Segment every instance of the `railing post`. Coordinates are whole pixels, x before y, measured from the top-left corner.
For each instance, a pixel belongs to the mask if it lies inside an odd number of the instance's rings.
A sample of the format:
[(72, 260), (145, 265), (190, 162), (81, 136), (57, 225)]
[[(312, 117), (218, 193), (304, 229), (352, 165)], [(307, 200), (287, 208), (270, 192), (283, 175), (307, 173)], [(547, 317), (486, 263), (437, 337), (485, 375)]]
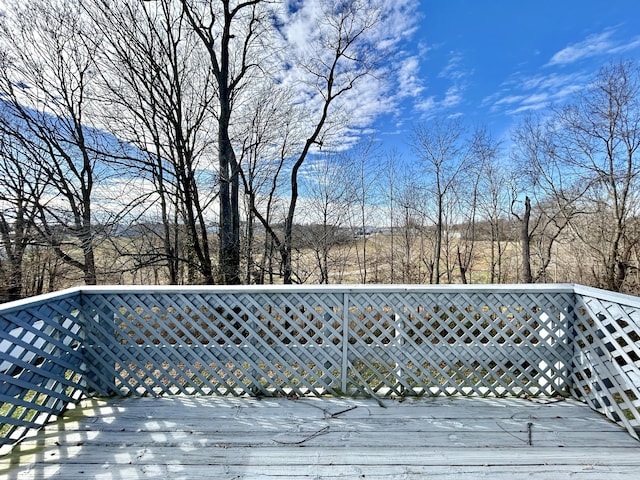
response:
[[(259, 335), (260, 327), (257, 320), (258, 316), (256, 307), (252, 307), (253, 313), (248, 319), (248, 323), (246, 327), (249, 331), (249, 339), (248, 343), (251, 352), (257, 349), (257, 341), (256, 336)], [(260, 384), (260, 379), (261, 375), (258, 369), (253, 364), (249, 368), (248, 372), (252, 378), (252, 385), (250, 386), (250, 390), (254, 396), (256, 396), (264, 394), (262, 387)]]
[[(404, 343), (402, 332), (405, 327), (405, 323), (402, 316), (397, 312), (392, 315), (394, 322), (394, 334), (396, 345), (398, 349), (397, 356), (398, 358), (402, 358), (402, 351)], [(404, 386), (402, 380), (404, 373), (401, 362), (396, 362), (396, 375), (398, 386), (398, 393), (403, 397), (405, 392)]]
[(346, 291), (343, 295), (342, 334), (342, 359), (341, 382), (341, 387), (343, 394), (347, 393), (348, 362), (349, 332), (349, 293)]
[[(321, 341), (322, 343), (320, 347), (321, 349), (330, 348), (331, 342), (330, 340), (333, 328), (332, 315), (328, 312), (326, 312), (323, 317), (322, 337)], [(327, 359), (324, 363), (324, 371), (323, 380), (329, 388), (331, 390), (335, 389), (338, 383), (336, 378), (334, 377), (332, 368), (333, 362)]]
[(578, 320), (576, 314), (577, 298), (578, 296), (575, 292), (571, 294), (571, 300), (567, 308), (567, 328), (568, 342), (571, 354), (565, 369), (567, 378), (567, 382), (566, 386), (570, 396), (575, 387), (574, 372), (576, 368), (576, 364), (577, 354), (582, 353), (580, 346), (576, 340), (576, 332)]

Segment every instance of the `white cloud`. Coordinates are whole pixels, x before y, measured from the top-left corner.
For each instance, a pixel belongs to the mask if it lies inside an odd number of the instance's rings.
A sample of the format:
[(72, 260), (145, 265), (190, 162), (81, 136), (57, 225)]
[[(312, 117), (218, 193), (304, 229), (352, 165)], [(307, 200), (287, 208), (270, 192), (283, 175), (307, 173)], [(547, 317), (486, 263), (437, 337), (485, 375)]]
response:
[(434, 96), (429, 96), (421, 100), (416, 104), (416, 108), (420, 111), (425, 112), (430, 112), (437, 109), (438, 104), (436, 101)]
[(515, 104), (520, 102), (526, 98), (526, 96), (522, 95), (509, 95), (501, 98), (498, 96), (499, 99), (493, 102), (489, 102), (496, 106), (501, 105), (508, 105)]
[(552, 90), (566, 86), (565, 85), (584, 81), (583, 74), (577, 73), (563, 74), (554, 73), (550, 74), (539, 74), (528, 77), (521, 77), (514, 80), (514, 83), (520, 84), (524, 90), (544, 89), (546, 90), (550, 89)]
[(423, 92), (425, 88), (419, 75), (420, 66), (419, 59), (415, 56), (411, 56), (400, 62), (400, 66), (398, 72), (398, 81), (399, 85), (398, 90), (398, 94), (400, 98), (407, 97), (414, 97), (418, 96)]
[[(397, 111), (403, 99), (417, 97), (423, 92), (424, 86), (420, 77), (420, 61), (412, 52), (402, 51), (400, 45), (417, 29), (416, 13), (418, 4), (417, 0), (401, 0), (394, 2), (383, 0), (361, 0), (362, 11), (369, 13), (371, 21), (379, 13), (381, 21), (372, 28), (366, 27), (363, 13), (362, 25), (354, 25), (353, 28), (365, 27), (363, 34), (358, 38), (363, 50), (359, 52), (352, 51), (347, 54), (357, 57), (369, 47), (374, 46), (376, 52), (390, 54), (371, 74), (359, 78), (355, 86), (334, 101), (332, 113), (342, 117), (344, 127), (333, 129), (334, 138), (342, 144), (357, 140), (358, 135), (372, 125), (379, 116)], [(279, 82), (296, 90), (307, 111), (319, 110), (323, 99), (315, 87), (318, 78), (309, 71), (331, 64), (334, 51), (323, 49), (336, 26), (335, 21), (327, 20), (327, 3), (313, 0), (298, 0), (293, 8), (280, 10), (280, 20), (283, 45), (282, 49), (289, 59), (289, 68), (281, 72)], [(336, 70), (334, 88), (340, 84), (347, 85), (353, 76), (343, 65)]]
[(439, 78), (444, 78), (450, 80), (455, 83), (461, 83), (474, 72), (465, 68), (463, 55), (460, 52), (454, 51), (449, 52), (450, 57), (446, 65), (438, 75)]
[(455, 85), (446, 90), (445, 97), (441, 104), (444, 109), (452, 108), (462, 103), (462, 90), (459, 86)]
[(590, 82), (592, 73), (578, 72), (563, 74), (554, 73), (546, 74), (536, 74), (529, 76), (519, 73), (513, 75), (508, 81), (504, 83), (502, 91), (484, 99), (483, 105), (489, 105), (492, 112), (503, 110), (508, 114), (514, 115), (527, 111), (539, 110), (554, 104), (562, 104), (574, 94)]
[(640, 47), (640, 37), (637, 36), (627, 42), (616, 41), (613, 37), (615, 32), (612, 28), (601, 33), (591, 35), (584, 40), (570, 45), (566, 47), (554, 54), (546, 66), (563, 66), (571, 64), (584, 59), (602, 55), (614, 55), (623, 53)]
[(618, 54), (633, 50), (640, 47), (640, 37), (636, 37), (627, 43), (616, 47), (611, 49), (608, 53), (611, 54)]
[(611, 39), (613, 31), (606, 31), (600, 34), (592, 35), (582, 41), (568, 46), (554, 54), (550, 61), (548, 62), (547, 66), (560, 65), (564, 65), (573, 63), (584, 58), (590, 57), (605, 53), (610, 50), (614, 46)]
[(451, 110), (460, 105), (463, 101), (462, 90), (457, 86), (451, 86), (445, 93), (444, 97), (442, 99), (438, 99), (434, 96), (423, 98), (415, 105), (416, 110), (423, 113), (428, 117), (438, 114), (447, 114), (448, 117), (460, 115), (460, 112), (451, 112)]
[(464, 96), (467, 86), (466, 80), (473, 72), (466, 69), (464, 65), (464, 59), (463, 55), (456, 51), (450, 51), (447, 65), (440, 72), (437, 77), (445, 81), (449, 80), (450, 84), (444, 93), (443, 97), (439, 98), (434, 95), (430, 95), (416, 101), (415, 106), (416, 110), (423, 113), (428, 116), (439, 114), (443, 114), (449, 117), (461, 115), (461, 112), (451, 111), (464, 102)]

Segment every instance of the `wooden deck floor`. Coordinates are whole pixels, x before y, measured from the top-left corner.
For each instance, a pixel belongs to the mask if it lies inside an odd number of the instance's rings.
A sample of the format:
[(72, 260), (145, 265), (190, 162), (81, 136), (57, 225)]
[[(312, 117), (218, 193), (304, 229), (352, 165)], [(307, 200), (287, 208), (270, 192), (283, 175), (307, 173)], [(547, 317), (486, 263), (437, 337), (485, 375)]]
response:
[(143, 478), (192, 479), (383, 479), (479, 479), (631, 479), (640, 477), (640, 444), (616, 425), (571, 399), (551, 403), (518, 399), (456, 398), (429, 398), (383, 401), (385, 408), (370, 399), (305, 398), (301, 399), (190, 397), (89, 400), (0, 459), (0, 479), (139, 479)]

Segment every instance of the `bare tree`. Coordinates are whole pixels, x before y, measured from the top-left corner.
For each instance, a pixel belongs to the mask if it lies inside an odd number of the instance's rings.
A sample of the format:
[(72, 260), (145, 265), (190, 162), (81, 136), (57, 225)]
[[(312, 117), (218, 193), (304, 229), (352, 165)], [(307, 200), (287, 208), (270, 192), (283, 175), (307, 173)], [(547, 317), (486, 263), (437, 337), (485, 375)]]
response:
[(584, 202), (594, 215), (602, 214), (599, 221), (592, 222), (589, 231), (579, 233), (584, 242), (598, 254), (605, 273), (599, 278), (601, 286), (616, 291), (623, 290), (628, 273), (630, 256), (638, 239), (633, 236), (632, 223), (638, 201), (640, 170), (637, 154), (640, 143), (640, 80), (637, 63), (614, 63), (600, 71), (591, 86), (580, 94), (577, 101), (558, 112), (558, 119), (560, 135), (558, 152), (568, 175), (572, 176), (588, 188), (588, 199)]
[[(383, 51), (375, 46), (369, 34), (379, 26), (383, 19), (383, 6), (377, 3), (365, 2), (359, 0), (345, 0), (334, 8), (329, 5), (323, 5), (324, 13), (311, 56), (299, 59), (302, 67), (306, 72), (307, 81), (313, 88), (314, 94), (319, 101), (313, 118), (310, 122), (312, 128), (294, 162), (290, 174), (290, 200), (285, 220), (284, 237), (280, 245), (284, 283), (293, 283), (293, 272), (291, 262), (292, 240), (292, 231), (299, 194), (298, 179), (299, 172), (314, 146), (322, 148), (324, 142), (328, 140), (331, 130), (337, 124), (329, 121), (333, 106), (343, 97), (347, 96), (362, 79), (373, 74), (381, 59)], [(344, 123), (336, 122), (340, 129), (344, 128)]]
[(476, 227), (479, 213), (482, 177), (486, 173), (488, 165), (495, 161), (500, 143), (493, 139), (490, 134), (484, 127), (476, 130), (471, 141), (470, 161), (464, 176), (464, 180), (454, 189), (457, 199), (456, 203), (462, 211), (457, 215), (462, 221), (456, 246), (457, 258), (461, 281), (465, 284), (470, 282), (471, 268), (473, 264), (477, 235)]
[[(40, 203), (40, 228), (60, 258), (81, 271), (86, 284), (95, 284), (97, 280), (95, 252), (93, 195), (97, 179), (105, 180), (107, 170), (102, 167), (104, 158), (101, 133), (91, 128), (89, 102), (96, 50), (83, 41), (91, 35), (76, 2), (61, 0), (53, 2), (41, 0), (29, 0), (24, 2), (11, 2), (0, 26), (0, 40), (2, 51), (0, 62), (0, 88), (4, 101), (5, 113), (4, 132), (24, 142), (30, 142), (30, 147), (44, 162), (43, 167), (49, 179), (51, 201)], [(78, 243), (66, 247), (57, 231), (62, 227), (66, 235), (76, 237)], [(79, 258), (75, 253), (76, 249), (81, 252)]]
[(396, 241), (397, 227), (399, 226), (398, 211), (399, 204), (396, 197), (398, 190), (396, 186), (401, 177), (398, 173), (401, 163), (397, 150), (393, 150), (387, 154), (383, 171), (383, 177), (387, 186), (383, 190), (386, 196), (385, 201), (387, 205), (388, 211), (389, 232), (390, 242), (388, 255), (389, 273), (389, 279), (390, 283), (396, 283), (396, 263), (398, 255)]
[[(181, 263), (187, 263), (189, 282), (214, 283), (214, 273), (211, 259), (207, 211), (215, 198), (214, 166), (206, 160), (213, 153), (212, 104), (216, 89), (208, 67), (206, 54), (199, 39), (175, 2), (162, 0), (151, 2), (99, 0), (84, 5), (85, 10), (91, 17), (97, 30), (104, 35), (103, 47), (98, 58), (104, 103), (101, 117), (105, 125), (121, 139), (137, 147), (123, 160), (139, 179), (148, 180), (153, 187), (132, 200), (140, 202), (138, 209), (144, 212), (143, 220), (160, 219), (161, 230), (152, 227), (147, 233), (161, 238), (162, 254), (156, 247), (140, 252), (126, 253), (136, 257), (136, 262), (153, 263), (160, 260), (166, 265), (170, 284), (178, 283)], [(182, 245), (186, 245), (185, 255), (181, 255)]]
[(432, 223), (424, 210), (425, 199), (425, 190), (414, 180), (408, 180), (400, 184), (398, 191), (398, 202), (400, 206), (402, 220), (400, 238), (403, 252), (401, 266), (403, 283), (422, 283), (427, 282), (432, 283), (434, 272), (434, 241)]
[(352, 203), (355, 197), (354, 185), (344, 179), (349, 178), (353, 171), (352, 159), (343, 153), (323, 156), (308, 165), (309, 172), (304, 176), (303, 184), (306, 200), (306, 213), (313, 227), (306, 229), (307, 233), (306, 243), (312, 249), (319, 273), (318, 283), (325, 284), (330, 283), (334, 266), (344, 271), (346, 258), (342, 256), (334, 257), (333, 253), (339, 246), (343, 247), (343, 252), (349, 252), (347, 246), (352, 242), (352, 237), (349, 227), (350, 214)]
[(282, 222), (282, 217), (277, 214), (278, 208), (281, 204), (282, 188), (281, 174), (292, 152), (294, 141), (297, 136), (296, 126), (300, 124), (297, 111), (294, 107), (291, 90), (283, 88), (274, 88), (270, 81), (261, 88), (257, 89), (250, 114), (246, 115), (246, 123), (240, 122), (240, 128), (243, 138), (239, 164), (246, 205), (246, 249), (244, 253), (247, 271), (246, 278), (247, 283), (265, 283), (268, 275), (268, 282), (273, 283), (275, 274), (274, 265), (278, 264), (273, 239), (278, 234), (270, 233), (261, 238), (262, 244), (259, 261), (254, 260), (254, 256), (258, 256), (258, 247), (255, 243), (256, 212), (260, 212), (263, 224), (270, 225), (274, 222)]
[(246, 90), (253, 74), (263, 67), (266, 55), (272, 52), (268, 41), (271, 13), (267, 7), (271, 2), (267, 0), (249, 0), (241, 2), (222, 0), (203, 3), (192, 0), (181, 0), (183, 11), (191, 26), (197, 34), (208, 52), (211, 70), (215, 80), (217, 101), (216, 105), (220, 219), (219, 224), (219, 265), (222, 282), (228, 284), (240, 284), (241, 274), (240, 204), (240, 170), (232, 135), (234, 108), (241, 102), (242, 91)]
[(473, 158), (468, 140), (464, 138), (465, 131), (461, 122), (457, 118), (446, 121), (435, 121), (429, 124), (423, 124), (416, 126), (412, 140), (412, 145), (419, 159), (426, 178), (427, 187), (435, 203), (435, 241), (433, 259), (433, 274), (431, 279), (432, 283), (440, 283), (441, 277), (441, 265), (443, 250), (443, 238), (445, 234), (447, 209), (450, 205), (452, 195), (457, 185), (462, 181)]
[[(374, 40), (379, 33), (379, 27), (384, 24), (383, 12), (385, 7), (382, 2), (364, 2), (360, 0), (349, 0), (334, 4), (327, 2), (318, 6), (323, 16), (310, 25), (312, 29), (301, 44), (301, 38), (289, 36), (286, 29), (281, 29), (284, 44), (288, 44), (298, 54), (291, 54), (284, 66), (284, 78), (275, 79), (273, 85), (275, 89), (281, 84), (294, 89), (302, 126), (292, 125), (300, 134), (285, 137), (296, 145), (295, 152), (286, 157), (288, 165), (279, 172), (287, 175), (289, 201), (286, 209), (282, 234), (268, 222), (262, 212), (255, 212), (280, 254), (282, 275), (284, 283), (293, 283), (295, 274), (292, 263), (293, 243), (293, 230), (300, 192), (299, 177), (303, 165), (309, 157), (324, 147), (332, 148), (332, 140), (343, 137), (346, 128), (355, 121), (347, 116), (352, 111), (349, 102), (358, 103), (354, 96), (363, 79), (372, 75), (379, 66), (380, 59), (388, 51), (376, 45)], [(294, 11), (294, 15), (304, 16), (305, 12)], [(305, 98), (305, 104), (299, 103), (300, 98)]]
[(505, 251), (509, 236), (508, 225), (508, 219), (511, 199), (510, 178), (507, 166), (503, 164), (502, 159), (498, 158), (489, 158), (484, 165), (480, 180), (480, 204), (481, 218), (488, 224), (490, 249), (489, 268), (489, 283), (502, 283), (505, 277), (504, 264)]
[[(543, 119), (528, 115), (515, 130), (512, 137), (514, 147), (512, 154), (518, 171), (521, 187), (525, 192), (524, 211), (521, 215), (516, 212), (517, 194), (513, 194), (512, 213), (520, 223), (521, 229), (520, 240), (522, 251), (523, 281), (527, 283), (543, 281), (549, 281), (548, 268), (552, 260), (554, 246), (570, 223), (580, 212), (579, 203), (586, 190), (563, 165), (562, 159), (559, 155), (560, 148), (558, 130), (553, 118)], [(532, 269), (534, 252), (536, 271)]]
[(6, 300), (15, 300), (21, 297), (25, 291), (23, 283), (23, 273), (25, 256), (29, 247), (37, 242), (37, 233), (36, 224), (38, 216), (38, 208), (46, 186), (46, 181), (39, 163), (28, 156), (29, 152), (21, 149), (16, 139), (3, 135), (0, 139), (0, 256), (0, 272), (4, 278), (4, 296)]
[(512, 198), (511, 212), (518, 221), (520, 225), (520, 238), (521, 256), (522, 278), (522, 283), (533, 283), (534, 279), (533, 278), (531, 266), (531, 237), (532, 235), (530, 226), (531, 220), (531, 201), (529, 196), (525, 196), (523, 203), (524, 205), (524, 211), (520, 214), (516, 211), (517, 195), (514, 191)]
[(371, 137), (362, 141), (350, 150), (349, 156), (352, 157), (350, 174), (346, 178), (353, 179), (354, 193), (352, 201), (353, 205), (357, 205), (357, 212), (353, 212), (353, 220), (359, 234), (359, 245), (355, 245), (360, 274), (360, 282), (364, 284), (369, 281), (368, 273), (368, 245), (370, 237), (374, 234), (373, 228), (372, 209), (375, 202), (375, 193), (376, 185), (379, 181), (381, 170), (378, 159), (374, 151), (375, 139)]

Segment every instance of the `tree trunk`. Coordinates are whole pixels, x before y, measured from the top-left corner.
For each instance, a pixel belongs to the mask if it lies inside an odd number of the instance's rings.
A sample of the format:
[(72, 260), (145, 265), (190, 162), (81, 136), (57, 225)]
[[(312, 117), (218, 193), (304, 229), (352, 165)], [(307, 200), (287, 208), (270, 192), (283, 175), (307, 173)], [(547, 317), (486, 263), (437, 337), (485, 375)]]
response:
[(443, 196), (441, 192), (438, 192), (438, 217), (436, 225), (436, 234), (434, 251), (433, 272), (433, 283), (438, 284), (440, 283), (440, 262), (442, 251), (443, 222)]
[(521, 221), (521, 232), (522, 254), (523, 280), (524, 283), (532, 283), (533, 281), (531, 270), (530, 241), (529, 230), (529, 226), (531, 211), (531, 205), (528, 195), (525, 199), (525, 211)]
[(462, 253), (460, 248), (458, 245), (457, 250), (457, 252), (458, 262), (461, 280), (463, 284), (467, 284), (468, 283), (467, 278), (467, 273), (466, 262), (464, 261)]
[(226, 80), (220, 83), (220, 103), (221, 109), (219, 123), (218, 143), (219, 147), (219, 203), (220, 207), (219, 242), (219, 263), (222, 283), (231, 285), (240, 283), (240, 248), (239, 229), (238, 172), (235, 166), (235, 156), (229, 135), (231, 111), (231, 105)]

